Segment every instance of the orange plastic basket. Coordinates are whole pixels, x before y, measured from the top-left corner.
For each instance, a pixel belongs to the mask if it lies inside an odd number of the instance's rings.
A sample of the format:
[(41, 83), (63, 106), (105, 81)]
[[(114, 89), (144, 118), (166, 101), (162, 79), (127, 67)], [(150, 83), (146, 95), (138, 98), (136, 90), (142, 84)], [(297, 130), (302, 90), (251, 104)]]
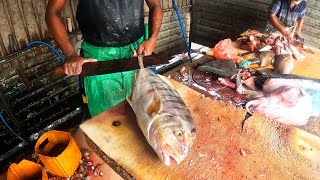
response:
[(82, 156), (80, 151), (76, 143), (70, 133), (60, 131), (52, 130), (42, 135), (38, 140), (35, 146), (35, 151), (38, 156), (49, 172), (57, 176), (63, 177), (67, 177), (67, 178), (72, 176), (76, 170), (80, 162)]
[(7, 174), (7, 180), (40, 180), (38, 179), (44, 180), (48, 180), (48, 177), (46, 172), (44, 168), (40, 165), (31, 161), (25, 160), (23, 160), (18, 164), (13, 163), (9, 168)]

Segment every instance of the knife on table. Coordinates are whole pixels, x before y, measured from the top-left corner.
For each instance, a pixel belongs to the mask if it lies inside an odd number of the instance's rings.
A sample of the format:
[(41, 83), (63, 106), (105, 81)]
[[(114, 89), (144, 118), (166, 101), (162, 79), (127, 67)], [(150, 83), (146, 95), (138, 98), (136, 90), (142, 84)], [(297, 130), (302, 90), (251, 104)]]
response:
[[(139, 57), (133, 57), (131, 58), (127, 58), (114, 60), (104, 61), (88, 62), (83, 64), (82, 67), (82, 71), (79, 76), (90, 76), (115, 73), (127, 71), (140, 69), (138, 58)], [(161, 54), (155, 54), (148, 56), (143, 56), (143, 63), (145, 68), (150, 68), (162, 65), (169, 64), (168, 56), (160, 53)], [(59, 66), (54, 69), (55, 73), (60, 74), (65, 74), (64, 71), (63, 66)]]

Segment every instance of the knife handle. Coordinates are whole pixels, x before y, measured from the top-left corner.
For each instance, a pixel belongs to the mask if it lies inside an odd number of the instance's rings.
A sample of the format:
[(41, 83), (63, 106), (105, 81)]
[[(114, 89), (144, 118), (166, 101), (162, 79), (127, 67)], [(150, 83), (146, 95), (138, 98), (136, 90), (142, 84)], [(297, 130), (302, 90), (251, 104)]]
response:
[(66, 73), (64, 71), (64, 67), (62, 66), (58, 66), (54, 68), (54, 73), (57, 74), (62, 75), (66, 75)]

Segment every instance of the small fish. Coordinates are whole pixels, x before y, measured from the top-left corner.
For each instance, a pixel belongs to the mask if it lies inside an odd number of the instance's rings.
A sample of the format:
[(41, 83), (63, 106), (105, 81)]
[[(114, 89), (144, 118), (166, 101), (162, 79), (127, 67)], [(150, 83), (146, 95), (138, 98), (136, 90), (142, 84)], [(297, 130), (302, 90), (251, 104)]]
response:
[(169, 166), (173, 164), (180, 164), (188, 154), (196, 136), (196, 128), (189, 111), (179, 94), (166, 83), (156, 74), (149, 69), (143, 69), (142, 59), (139, 55), (139, 60), (141, 69), (137, 70), (132, 94), (131, 98), (127, 97), (127, 100), (135, 113), (137, 120), (139, 126), (151, 147), (152, 147), (165, 165)]
[(291, 55), (287, 54), (288, 55), (277, 55), (275, 58), (274, 64), (273, 64), (275, 72), (282, 74), (290, 74), (294, 68), (295, 62), (295, 61)]
[(274, 59), (275, 55), (274, 51), (264, 51), (259, 54), (260, 64), (261, 67), (265, 67), (268, 66), (274, 62)]
[(288, 45), (288, 46), (292, 53), (293, 53), (293, 57), (297, 60), (299, 61), (303, 61), (305, 58), (305, 56), (301, 53), (299, 51), (296, 47), (291, 44)]

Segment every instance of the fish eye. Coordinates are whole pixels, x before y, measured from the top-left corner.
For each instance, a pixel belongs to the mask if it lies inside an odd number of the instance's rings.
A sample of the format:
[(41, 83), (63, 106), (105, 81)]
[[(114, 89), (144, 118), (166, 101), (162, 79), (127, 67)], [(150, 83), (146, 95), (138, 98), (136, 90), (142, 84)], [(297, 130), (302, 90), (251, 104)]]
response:
[(183, 135), (183, 131), (176, 131), (175, 134), (177, 137), (182, 137)]
[(196, 129), (194, 127), (191, 131), (191, 134), (195, 134), (196, 133)]

